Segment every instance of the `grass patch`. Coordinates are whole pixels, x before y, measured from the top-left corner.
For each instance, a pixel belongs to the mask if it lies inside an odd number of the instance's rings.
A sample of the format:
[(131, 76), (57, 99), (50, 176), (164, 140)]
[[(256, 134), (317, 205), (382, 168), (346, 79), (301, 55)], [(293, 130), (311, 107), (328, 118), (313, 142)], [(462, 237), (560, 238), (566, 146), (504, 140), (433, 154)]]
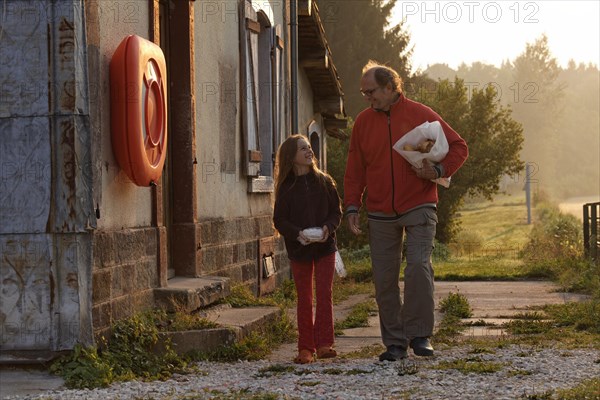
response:
[[(197, 400), (206, 399), (208, 394), (210, 399), (217, 400), (277, 400), (282, 399), (281, 395), (277, 393), (263, 392), (255, 393), (251, 392), (247, 389), (243, 389), (231, 392), (225, 392), (217, 390), (211, 390), (204, 393), (188, 394), (181, 396), (175, 398), (178, 400)], [(286, 400), (300, 399), (296, 397), (285, 397)]]
[(374, 344), (372, 345), (366, 346), (356, 351), (341, 354), (338, 358), (345, 359), (357, 359), (372, 358), (377, 356), (382, 353), (385, 349), (384, 345), (378, 344)]
[(347, 299), (353, 295), (361, 294), (365, 294), (374, 295), (374, 287), (372, 283), (357, 282), (347, 278), (342, 279), (344, 280), (335, 280), (333, 287), (333, 303), (338, 304)]
[(376, 314), (378, 309), (375, 300), (371, 299), (361, 303), (356, 304), (352, 309), (346, 318), (342, 321), (336, 321), (334, 328), (336, 332), (340, 332), (346, 329), (361, 327), (369, 327), (368, 320), (369, 316)]
[(236, 285), (231, 288), (231, 293), (226, 297), (222, 299), (219, 303), (224, 304), (228, 304), (235, 308), (240, 308), (258, 306), (269, 306), (290, 307), (296, 300), (296, 293), (294, 283), (290, 280), (285, 280), (275, 292), (263, 297), (258, 297), (252, 292), (248, 286), (242, 285)]
[(484, 361), (477, 357), (471, 357), (473, 358), (460, 359), (449, 361), (442, 361), (433, 368), (443, 370), (454, 369), (464, 374), (474, 373), (479, 374), (486, 374), (499, 372), (506, 365), (503, 363)]
[(260, 377), (268, 377), (277, 376), (294, 373), (296, 370), (295, 366), (276, 364), (274, 364), (267, 367), (261, 368), (255, 376)]
[(600, 399), (600, 378), (593, 378), (582, 382), (576, 386), (572, 388), (568, 389), (557, 390), (555, 398), (563, 400), (568, 400), (585, 399), (596, 400)]
[(465, 256), (464, 257), (452, 258), (446, 261), (439, 261), (433, 260), (435, 271), (435, 278), (439, 281), (487, 281), (491, 280), (502, 281), (514, 281), (518, 280), (548, 278), (550, 274), (544, 269), (538, 269), (534, 266), (525, 266), (524, 262), (514, 256), (475, 256), (471, 257)]

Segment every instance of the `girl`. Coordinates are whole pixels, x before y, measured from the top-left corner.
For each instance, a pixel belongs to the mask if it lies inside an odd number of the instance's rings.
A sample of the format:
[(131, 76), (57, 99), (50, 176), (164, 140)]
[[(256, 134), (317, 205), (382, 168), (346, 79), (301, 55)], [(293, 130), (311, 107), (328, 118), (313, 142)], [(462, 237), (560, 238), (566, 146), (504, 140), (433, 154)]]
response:
[[(303, 135), (294, 135), (287, 138), (278, 149), (275, 182), (275, 202), (273, 219), (275, 227), (283, 236), (290, 261), (297, 294), (297, 321), (299, 334), (298, 345), (299, 353), (294, 362), (303, 364), (313, 362), (315, 350), (318, 358), (331, 358), (337, 355), (334, 349), (334, 332), (332, 291), (336, 249), (335, 231), (340, 223), (342, 213), (338, 194), (333, 179), (318, 168), (310, 145)], [(312, 239), (302, 231), (307, 228), (322, 228), (323, 234), (320, 239)], [(316, 282), (316, 315), (313, 321), (313, 274)]]

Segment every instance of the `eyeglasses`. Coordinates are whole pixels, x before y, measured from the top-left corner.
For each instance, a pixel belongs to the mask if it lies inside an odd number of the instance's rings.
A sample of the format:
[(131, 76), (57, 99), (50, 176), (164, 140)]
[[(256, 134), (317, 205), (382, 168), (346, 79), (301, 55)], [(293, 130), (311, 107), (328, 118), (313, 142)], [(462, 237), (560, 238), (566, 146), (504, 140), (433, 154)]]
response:
[(376, 90), (380, 89), (380, 86), (378, 86), (372, 89), (364, 90), (360, 90), (360, 93), (365, 97), (369, 96), (370, 97)]

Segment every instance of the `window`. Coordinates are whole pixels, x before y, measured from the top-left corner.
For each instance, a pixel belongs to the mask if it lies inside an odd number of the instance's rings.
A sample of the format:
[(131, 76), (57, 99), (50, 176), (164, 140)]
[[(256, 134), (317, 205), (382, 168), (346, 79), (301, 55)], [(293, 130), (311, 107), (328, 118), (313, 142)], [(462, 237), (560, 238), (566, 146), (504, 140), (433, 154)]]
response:
[(241, 100), (244, 146), (244, 171), (248, 179), (248, 192), (273, 192), (274, 155), (280, 140), (283, 90), (283, 42), (281, 38), (281, 27), (272, 25), (272, 17), (268, 14), (271, 10), (255, 10), (250, 1), (244, 0), (240, 31), (241, 49), (242, 96)]

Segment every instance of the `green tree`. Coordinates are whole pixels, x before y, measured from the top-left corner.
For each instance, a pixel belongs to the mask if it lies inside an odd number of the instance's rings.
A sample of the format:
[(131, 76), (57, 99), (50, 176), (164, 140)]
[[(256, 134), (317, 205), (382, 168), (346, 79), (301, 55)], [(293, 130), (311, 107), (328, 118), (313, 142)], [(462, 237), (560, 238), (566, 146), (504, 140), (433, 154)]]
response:
[(402, 22), (390, 27), (391, 13), (398, 0), (319, 0), (318, 4), (325, 31), (332, 51), (332, 57), (337, 69), (345, 91), (344, 100), (346, 111), (349, 115), (354, 117), (367, 106), (359, 92), (359, 83), (362, 67), (371, 59), (384, 63), (395, 69), (405, 81), (409, 78), (411, 68), (409, 60), (412, 50), (408, 48), (410, 38)]
[(512, 118), (510, 109), (499, 104), (497, 93), (493, 86), (487, 86), (482, 89), (474, 89), (470, 92), (461, 79), (456, 78), (453, 83), (447, 80), (440, 81), (435, 91), (420, 91), (415, 99), (430, 106), (448, 122), (466, 141), (469, 147), (469, 157), (460, 170), (453, 176), (449, 190), (439, 186), (439, 197), (438, 212), (439, 222), (436, 237), (440, 242), (450, 243), (459, 229), (459, 223), (454, 217), (466, 195), (480, 195), (489, 199), (500, 190), (499, 185), (501, 178), (505, 175), (514, 176), (525, 167), (519, 157), (523, 141), (523, 130), (521, 125)]

